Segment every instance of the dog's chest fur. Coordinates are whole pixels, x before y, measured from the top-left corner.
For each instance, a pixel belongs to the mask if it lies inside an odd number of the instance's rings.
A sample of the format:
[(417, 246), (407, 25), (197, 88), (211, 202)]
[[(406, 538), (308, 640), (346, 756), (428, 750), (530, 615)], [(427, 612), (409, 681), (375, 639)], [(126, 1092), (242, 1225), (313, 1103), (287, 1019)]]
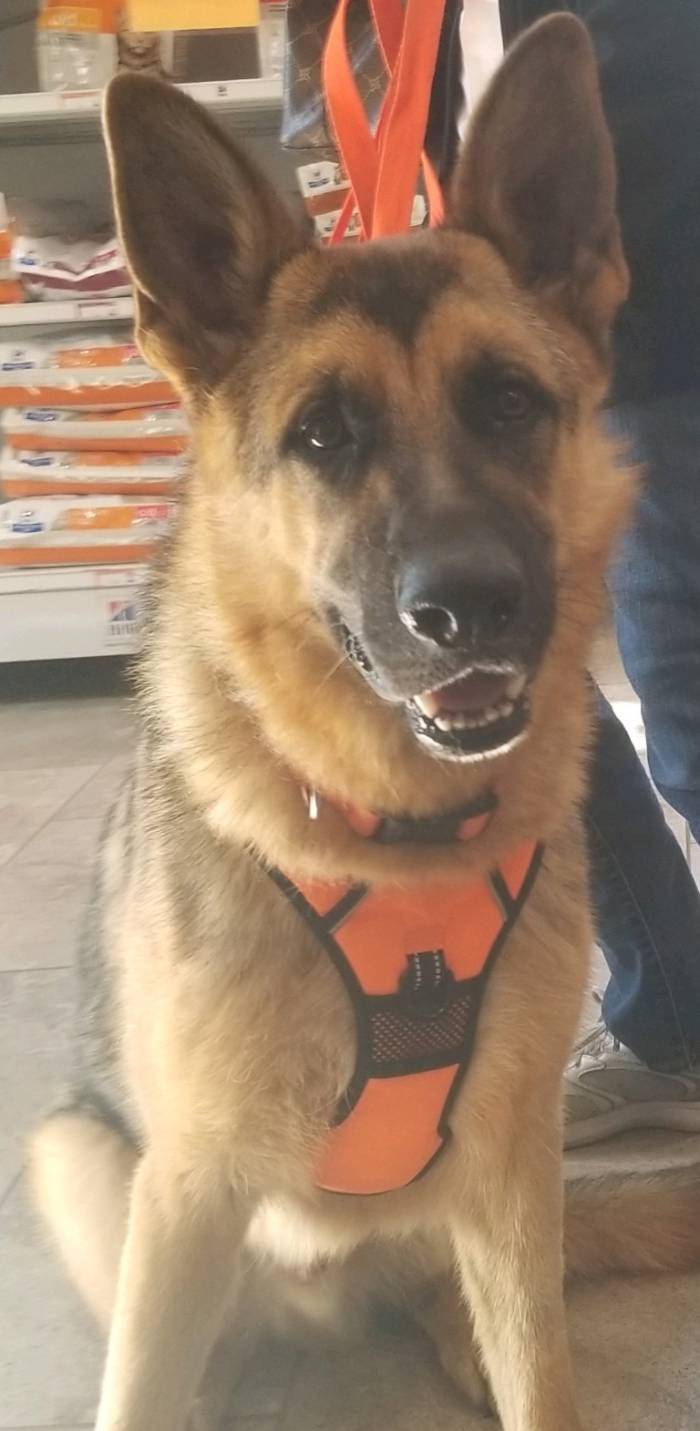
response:
[[(352, 1010), (335, 971), (314, 938), (253, 857), (215, 839), (171, 772), (155, 765), (142, 753), (131, 795), (120, 802), (102, 850), (103, 928), (106, 934), (99, 978), (112, 985), (109, 1015), (102, 1028), (102, 1048), (109, 1050), (109, 1020), (122, 1017), (122, 1042), (111, 1072), (121, 1085), (119, 1103), (142, 1140), (155, 1121), (172, 1121), (182, 1139), (205, 1137), (218, 1152), (235, 1144), (238, 1164), (241, 1137), (250, 1142), (253, 1162), (274, 1168), (305, 1149), (328, 1120), (352, 1073), (354, 1054)], [(276, 1109), (273, 1123), (260, 1111)]]

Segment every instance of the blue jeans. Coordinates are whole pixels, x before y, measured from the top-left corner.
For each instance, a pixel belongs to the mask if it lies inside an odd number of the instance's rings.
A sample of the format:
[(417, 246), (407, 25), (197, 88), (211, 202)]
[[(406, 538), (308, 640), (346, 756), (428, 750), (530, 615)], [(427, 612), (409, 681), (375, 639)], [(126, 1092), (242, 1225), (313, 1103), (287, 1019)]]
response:
[[(609, 582), (622, 661), (641, 703), (653, 781), (663, 798), (685, 818), (700, 844), (700, 389), (617, 411), (614, 423), (625, 431), (633, 456), (643, 464), (641, 491), (635, 517), (611, 571)], [(666, 825), (649, 781), (627, 734), (602, 695), (587, 812), (593, 887), (599, 939), (612, 975), (603, 1001), (603, 1016), (610, 1031), (650, 1066), (679, 1069), (700, 1062), (700, 896), (679, 846)]]

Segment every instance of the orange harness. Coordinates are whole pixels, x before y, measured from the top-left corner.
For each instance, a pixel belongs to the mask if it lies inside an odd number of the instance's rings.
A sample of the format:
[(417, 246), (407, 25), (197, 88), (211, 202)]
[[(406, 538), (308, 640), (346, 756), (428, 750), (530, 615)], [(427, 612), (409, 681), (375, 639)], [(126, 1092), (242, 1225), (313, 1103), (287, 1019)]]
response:
[[(329, 1192), (364, 1195), (379, 1194), (402, 1188), (425, 1174), (450, 1139), (449, 1113), (471, 1058), (481, 1001), (490, 972), (532, 889), (541, 859), (542, 847), (527, 841), (506, 858), (497, 871), (464, 885), (435, 884), (412, 890), (292, 880), (275, 869), (270, 876), (308, 924), (340, 974), (354, 1008), (357, 1049), (355, 1070), (341, 1100), (318, 1167), (317, 1186)], [(445, 821), (381, 820), (354, 814), (353, 826), (384, 842), (413, 839), (421, 842), (472, 837), (490, 816), (483, 812), (466, 818), (458, 811), (446, 836)]]

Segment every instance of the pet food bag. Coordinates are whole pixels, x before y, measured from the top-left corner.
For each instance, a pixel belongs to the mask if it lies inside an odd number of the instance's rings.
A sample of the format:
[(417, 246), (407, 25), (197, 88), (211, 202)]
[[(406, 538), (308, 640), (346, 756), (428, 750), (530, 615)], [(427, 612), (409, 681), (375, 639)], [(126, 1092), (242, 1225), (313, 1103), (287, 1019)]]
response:
[(114, 563), (147, 561), (153, 554), (157, 540), (165, 533), (175, 504), (167, 501), (147, 502), (140, 499), (115, 496), (51, 498), (10, 500), (0, 507), (0, 566), (73, 565), (101, 562)]
[(153, 452), (172, 455), (184, 452), (188, 445), (188, 424), (179, 404), (164, 404), (150, 408), (119, 409), (113, 412), (95, 412), (56, 408), (7, 408), (0, 415), (0, 428), (10, 450), (69, 451), (100, 451)]
[(121, 0), (79, 0), (74, 4), (66, 4), (59, 0), (42, 0), (37, 21), (37, 59), (40, 88), (45, 91), (100, 90), (117, 68), (117, 30)]
[(94, 451), (45, 451), (20, 448), (16, 450), (8, 449), (0, 457), (0, 482), (7, 498), (79, 494), (173, 496), (186, 469), (186, 459), (182, 456), (153, 453)]
[(131, 283), (116, 238), (111, 237), (106, 240), (87, 238), (72, 242), (65, 238), (48, 236), (40, 237), (19, 234), (13, 239), (11, 259), (14, 276), (23, 283), (30, 298), (61, 301), (68, 298), (128, 296), (131, 292)]
[(79, 407), (87, 406), (111, 409), (173, 402), (177, 398), (174, 389), (160, 374), (143, 362), (133, 341), (116, 342), (112, 335), (77, 334), (17, 343), (0, 342), (0, 405), (6, 406)]

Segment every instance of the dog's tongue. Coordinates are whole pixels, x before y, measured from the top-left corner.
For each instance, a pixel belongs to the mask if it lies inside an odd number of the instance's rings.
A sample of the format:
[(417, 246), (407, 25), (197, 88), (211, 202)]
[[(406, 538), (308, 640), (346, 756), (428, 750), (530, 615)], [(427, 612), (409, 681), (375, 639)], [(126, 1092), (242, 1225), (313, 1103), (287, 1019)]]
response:
[(443, 712), (450, 714), (468, 714), (480, 712), (492, 706), (497, 706), (506, 697), (510, 679), (508, 674), (478, 671), (461, 678), (436, 691), (424, 694), (421, 699), (421, 705), (428, 704), (434, 708), (434, 713)]

